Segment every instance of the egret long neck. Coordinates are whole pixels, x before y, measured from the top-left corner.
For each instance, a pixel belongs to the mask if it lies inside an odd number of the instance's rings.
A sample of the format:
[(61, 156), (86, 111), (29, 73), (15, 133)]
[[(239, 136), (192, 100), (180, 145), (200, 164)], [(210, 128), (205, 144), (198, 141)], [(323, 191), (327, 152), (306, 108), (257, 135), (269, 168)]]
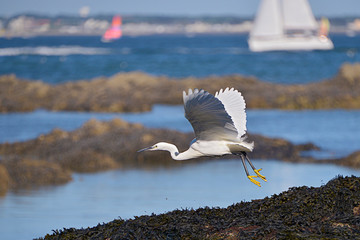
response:
[(161, 150), (168, 151), (170, 153), (172, 158), (176, 160), (177, 160), (177, 156), (179, 156), (179, 152), (178, 148), (174, 145), (169, 143), (162, 143), (162, 145), (160, 149), (157, 150)]
[(178, 149), (174, 144), (168, 143), (162, 143), (162, 147), (157, 150), (162, 150), (170, 152), (171, 156), (174, 160), (186, 160), (199, 157), (203, 155), (191, 147), (187, 150), (184, 152), (180, 153)]
[(172, 153), (172, 158), (175, 160), (187, 160), (195, 158), (202, 156), (202, 154), (190, 147), (189, 149), (181, 153), (175, 154), (175, 157)]
[(165, 150), (166, 150), (170, 152), (171, 156), (174, 160), (186, 160), (198, 157), (200, 156), (198, 152), (195, 151), (191, 148), (181, 153), (179, 153), (179, 151), (177, 147), (175, 145), (171, 144), (166, 144), (166, 149), (162, 149)]

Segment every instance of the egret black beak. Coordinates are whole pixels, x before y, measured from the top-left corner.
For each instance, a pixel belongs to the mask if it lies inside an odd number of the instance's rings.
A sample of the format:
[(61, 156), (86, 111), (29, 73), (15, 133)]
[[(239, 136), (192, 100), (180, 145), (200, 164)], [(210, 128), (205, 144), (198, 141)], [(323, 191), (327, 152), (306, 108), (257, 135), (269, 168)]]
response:
[(154, 146), (149, 146), (151, 147), (144, 148), (140, 150), (139, 150), (136, 152), (141, 152), (154, 149)]

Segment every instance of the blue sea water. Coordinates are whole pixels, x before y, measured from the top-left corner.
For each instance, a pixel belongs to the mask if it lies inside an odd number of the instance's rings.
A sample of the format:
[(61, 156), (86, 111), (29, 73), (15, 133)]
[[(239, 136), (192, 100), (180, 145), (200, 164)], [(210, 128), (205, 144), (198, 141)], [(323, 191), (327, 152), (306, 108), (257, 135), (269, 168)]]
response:
[(30, 239), (43, 236), (53, 230), (65, 228), (85, 228), (95, 226), (99, 223), (107, 222), (120, 218), (126, 219), (142, 215), (149, 215), (153, 213), (162, 213), (176, 209), (197, 208), (206, 206), (215, 207), (225, 207), (241, 201), (249, 201), (253, 199), (259, 199), (279, 193), (293, 186), (310, 186), (319, 187), (338, 175), (359, 175), (360, 171), (333, 165), (326, 165), (287, 163), (276, 161), (266, 161), (252, 160), (255, 165), (263, 168), (262, 174), (267, 177), (268, 182), (262, 182), (262, 187), (260, 188), (249, 181), (246, 177), (240, 161), (236, 159), (223, 161), (214, 161), (168, 170), (144, 171), (146, 170), (115, 171), (93, 174), (74, 174), (72, 183), (55, 187), (11, 192), (4, 198), (0, 198), (0, 233), (1, 239)]
[(330, 51), (287, 52), (252, 53), (248, 49), (247, 42), (247, 35), (200, 35), (191, 37), (180, 35), (157, 35), (152, 36), (124, 37), (118, 41), (110, 43), (102, 43), (99, 37), (80, 36), (74, 37), (44, 37), (0, 39), (0, 75), (13, 73), (22, 78), (41, 80), (48, 83), (58, 83), (82, 79), (89, 79), (101, 76), (110, 76), (119, 72), (140, 71), (155, 75), (163, 75), (175, 78), (179, 78), (191, 76), (204, 77), (211, 75), (220, 75), (239, 74), (247, 76), (254, 76), (262, 80), (280, 83), (303, 83), (322, 80), (334, 76), (343, 62), (360, 62), (360, 36), (350, 37), (343, 35), (337, 35), (331, 36), (336, 48)]
[[(293, 186), (320, 186), (338, 175), (360, 175), (360, 170), (337, 166), (336, 165), (287, 163), (274, 160), (252, 160), (256, 167), (263, 168), (262, 173), (270, 180), (259, 188), (247, 180), (240, 161), (235, 158), (231, 160), (210, 161), (173, 169), (141, 170), (118, 170), (94, 174), (74, 174), (72, 182), (64, 185), (14, 191), (10, 191), (6, 197), (0, 198), (0, 234), (5, 239), (26, 239), (43, 236), (53, 230), (73, 227), (78, 228), (92, 226), (121, 217), (125, 219), (144, 214), (161, 213), (176, 209), (195, 208), (207, 206), (217, 207), (225, 207), (240, 201), (248, 201), (279, 193)], [(360, 111), (334, 110), (306, 111), (254, 110), (248, 110), (248, 131), (268, 136), (285, 138), (295, 143), (312, 142), (322, 148), (320, 156), (329, 158), (345, 156), (360, 149), (360, 115)], [(140, 113), (90, 113), (68, 112), (51, 112), (43, 110), (27, 113), (0, 114), (0, 142), (24, 141), (46, 133), (56, 127), (70, 131), (79, 127), (86, 121), (92, 118), (104, 121), (119, 117), (130, 122), (137, 122), (153, 128), (169, 128), (186, 132), (191, 131), (191, 127), (184, 117), (182, 106), (156, 105), (152, 112)]]
[[(339, 109), (331, 110), (311, 110), (295, 111), (273, 110), (255, 110), (249, 109), (247, 112), (247, 128), (250, 133), (260, 134), (271, 137), (283, 138), (288, 140), (295, 144), (313, 143), (322, 149), (315, 155), (330, 158), (343, 157), (350, 154), (355, 151), (360, 150), (360, 134), (353, 133), (360, 133), (360, 110), (343, 110)], [(108, 121), (114, 118), (120, 118), (130, 122), (140, 123), (147, 127), (154, 128), (167, 128), (185, 132), (191, 132), (192, 128), (190, 124), (184, 116), (183, 106), (155, 105), (152, 111), (141, 113), (105, 113), (83, 112), (56, 112), (41, 110), (28, 113), (12, 113), (0, 114), (0, 130), (3, 134), (0, 137), (0, 143), (9, 142), (25, 141), (36, 138), (41, 134), (49, 133), (52, 129), (57, 128), (67, 131), (71, 131), (82, 126), (88, 119), (96, 119), (100, 121)]]
[[(301, 164), (280, 162), (275, 160), (253, 160), (255, 166), (263, 168), (263, 173), (270, 180), (259, 188), (247, 180), (238, 159), (222, 161), (211, 161), (173, 169), (114, 171), (92, 174), (74, 174), (72, 182), (61, 186), (12, 191), (0, 200), (0, 239), (26, 239), (43, 236), (55, 229), (92, 226), (118, 218), (130, 218), (137, 215), (166, 212), (175, 209), (219, 206), (224, 207), (243, 200), (247, 201), (275, 194), (294, 186), (320, 186), (339, 174), (360, 176), (359, 170), (332, 165)], [(140, 71), (155, 75), (165, 75), (175, 79), (189, 76), (202, 77), (213, 75), (241, 74), (272, 82), (291, 84), (312, 82), (333, 77), (344, 62), (360, 62), (360, 36), (350, 37), (339, 35), (332, 36), (336, 49), (329, 51), (252, 53), (247, 48), (246, 35), (201, 35), (192, 37), (182, 36), (156, 36), (124, 37), (120, 41), (106, 44), (97, 37), (45, 37), (0, 39), (0, 75), (13, 73), (20, 77), (54, 84), (82, 79), (89, 79), (100, 76), (110, 76), (119, 72)], [(312, 142), (322, 148), (320, 152), (314, 154), (318, 157), (334, 158), (345, 156), (360, 149), (360, 110), (334, 110), (314, 111), (248, 110), (248, 131), (268, 136), (285, 138), (294, 143)], [(0, 142), (25, 141), (47, 133), (56, 127), (69, 131), (74, 130), (90, 119), (108, 120), (119, 117), (131, 122), (138, 122), (153, 128), (165, 127), (182, 131), (191, 131), (191, 127), (184, 117), (182, 106), (156, 105), (150, 113), (94, 113), (37, 111), (26, 113), (0, 113)]]

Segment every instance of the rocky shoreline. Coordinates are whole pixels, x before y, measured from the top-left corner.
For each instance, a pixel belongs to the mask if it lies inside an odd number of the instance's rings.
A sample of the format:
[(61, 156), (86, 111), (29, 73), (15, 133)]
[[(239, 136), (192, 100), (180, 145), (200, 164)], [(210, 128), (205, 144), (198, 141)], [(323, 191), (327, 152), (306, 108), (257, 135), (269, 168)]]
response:
[[(95, 120), (89, 120), (80, 128), (71, 132), (55, 129), (48, 134), (42, 135), (35, 139), (23, 142), (9, 143), (0, 144), (0, 154), (2, 158), (0, 162), (0, 189), (3, 195), (9, 189), (28, 188), (45, 185), (62, 184), (71, 181), (72, 172), (96, 172), (114, 169), (120, 169), (143, 168), (148, 169), (178, 167), (188, 164), (195, 164), (208, 159), (203, 158), (192, 161), (174, 161), (167, 152), (158, 152), (137, 154), (137, 150), (160, 141), (175, 142), (178, 146), (180, 151), (186, 150), (193, 137), (193, 133), (185, 133), (164, 129), (150, 129), (138, 124), (132, 124), (119, 119), (114, 119), (108, 122), (103, 122)], [(301, 157), (300, 152), (317, 149), (313, 144), (295, 145), (285, 140), (264, 137), (250, 134), (248, 139), (256, 142), (256, 147), (250, 157), (254, 159), (277, 159), (287, 161), (310, 161), (313, 159)]]
[(191, 88), (205, 88), (212, 94), (222, 88), (233, 87), (242, 92), (246, 100), (248, 108), (255, 108), (268, 109), (272, 108), (283, 109), (332, 109), (336, 108), (351, 109), (360, 109), (360, 63), (353, 64), (343, 64), (334, 78), (315, 83), (292, 85), (273, 84), (250, 77), (244, 77), (237, 75), (218, 77), (174, 79), (163, 77), (157, 77), (138, 72), (120, 73), (109, 78), (101, 77), (95, 79), (78, 81), (55, 85), (50, 85), (40, 81), (21, 80), (14, 75), (5, 75), (0, 77), (0, 112), (11, 112), (32, 111), (39, 108), (58, 111), (87, 111), (110, 112), (124, 112), (147, 111), (155, 104), (182, 104), (182, 91)]
[[(186, 133), (165, 129), (151, 129), (138, 124), (132, 124), (117, 118), (107, 122), (103, 122), (92, 119), (85, 123), (82, 127), (70, 132), (56, 129), (46, 135), (42, 135), (35, 139), (23, 142), (9, 143), (0, 144), (0, 193), (4, 196), (9, 189), (30, 188), (47, 185), (63, 184), (72, 180), (72, 173), (96, 172), (114, 169), (129, 169), (138, 168), (149, 169), (179, 167), (189, 164), (196, 164), (202, 161), (215, 160), (219, 158), (202, 158), (192, 161), (173, 161), (168, 152), (137, 153), (137, 150), (160, 141), (175, 142), (181, 152), (186, 150), (193, 137), (193, 133)], [(319, 160), (308, 157), (302, 156), (302, 151), (319, 150), (317, 146), (311, 143), (299, 145), (295, 145), (283, 139), (266, 137), (249, 133), (248, 139), (255, 142), (255, 150), (248, 155), (253, 159), (275, 159), (280, 161), (314, 163), (332, 163), (356, 168), (360, 168), (360, 152), (356, 152), (345, 158), (330, 160)], [(223, 159), (234, 158), (232, 155), (221, 157)]]
[(135, 217), (134, 219), (126, 220), (119, 219), (90, 228), (82, 229), (69, 229), (57, 230), (41, 239), (49, 240), (54, 239), (360, 239), (360, 177), (343, 177), (339, 176), (320, 187), (300, 187), (292, 188), (277, 195), (258, 200), (237, 203), (226, 208), (211, 208), (207, 207), (196, 209), (176, 210), (164, 214)]
[[(182, 104), (182, 89), (206, 87), (208, 91), (213, 92), (225, 86), (234, 86), (244, 93), (248, 108), (281, 108), (290, 109), (313, 108), (360, 108), (360, 64), (344, 64), (333, 79), (316, 83), (300, 85), (281, 85), (262, 82), (253, 78), (247, 78), (239, 76), (213, 77), (202, 79), (169, 79), (165, 77), (155, 77), (140, 73), (119, 74), (109, 78), (100, 78), (89, 81), (80, 81), (51, 86), (39, 81), (24, 81), (10, 75), (0, 77), (0, 112), (31, 111), (40, 108), (55, 110), (94, 111), (104, 111), (117, 112), (150, 110), (153, 104)], [(26, 142), (0, 144), (0, 195), (6, 194), (7, 190), (52, 184), (62, 184), (71, 181), (72, 172), (92, 172), (120, 168), (138, 168), (171, 167), (198, 162), (204, 159), (182, 163), (172, 161), (168, 154), (164, 152), (153, 154), (137, 154), (137, 150), (160, 141), (167, 141), (177, 143), (180, 150), (186, 150), (194, 135), (163, 129), (148, 129), (138, 124), (131, 124), (119, 119), (108, 122), (101, 122), (91, 120), (75, 131), (69, 132), (56, 129), (50, 133)], [(301, 151), (319, 149), (312, 144), (296, 146), (283, 139), (275, 139), (250, 134), (250, 140), (254, 140), (257, 145), (250, 157), (254, 159), (276, 159), (284, 161), (301, 162), (332, 163), (356, 168), (360, 168), (360, 151), (341, 159), (319, 160), (301, 156)]]

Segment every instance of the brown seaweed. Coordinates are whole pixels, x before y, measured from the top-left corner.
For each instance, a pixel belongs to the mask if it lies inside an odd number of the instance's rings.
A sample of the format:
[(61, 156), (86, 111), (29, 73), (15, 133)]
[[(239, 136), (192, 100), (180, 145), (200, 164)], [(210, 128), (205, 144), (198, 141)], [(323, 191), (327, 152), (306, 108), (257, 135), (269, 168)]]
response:
[(203, 78), (194, 78), (174, 79), (166, 77), (157, 77), (138, 72), (120, 73), (108, 78), (102, 77), (91, 80), (84, 80), (55, 85), (50, 85), (40, 81), (21, 80), (12, 75), (5, 75), (0, 77), (0, 112), (31, 111), (40, 108), (51, 110), (114, 112), (149, 111), (154, 104), (182, 104), (182, 91), (191, 88), (203, 88), (213, 94), (221, 88), (233, 87), (241, 91), (245, 98), (248, 108), (276, 109), (332, 109), (336, 108), (351, 109), (360, 109), (360, 63), (356, 64), (344, 64), (334, 78), (314, 83), (290, 85), (275, 84), (258, 80), (252, 77), (244, 77), (239, 75), (223, 76), (214, 76)]
[(207, 207), (196, 209), (175, 210), (164, 214), (139, 216), (128, 220), (119, 219), (106, 223), (84, 229), (69, 229), (57, 230), (41, 239), (138, 239), (360, 239), (360, 178), (354, 176), (350, 177), (339, 176), (320, 187), (295, 187), (281, 193), (263, 199), (237, 203), (226, 208), (211, 208)]

